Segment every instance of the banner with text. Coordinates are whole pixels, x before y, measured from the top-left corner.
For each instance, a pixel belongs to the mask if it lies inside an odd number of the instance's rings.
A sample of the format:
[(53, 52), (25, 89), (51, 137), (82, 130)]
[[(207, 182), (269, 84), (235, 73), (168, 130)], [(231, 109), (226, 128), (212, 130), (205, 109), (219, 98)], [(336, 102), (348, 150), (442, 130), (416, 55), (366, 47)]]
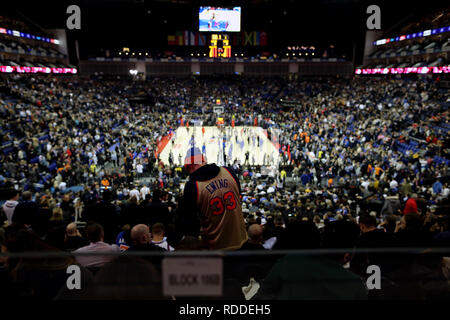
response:
[[(198, 32), (190, 31), (178, 31), (174, 34), (168, 35), (168, 45), (173, 46), (204, 46), (208, 45), (208, 39), (206, 34)], [(268, 40), (267, 33), (263, 31), (251, 31), (247, 32), (243, 32), (238, 34), (230, 34), (230, 44), (234, 46), (267, 46)]]

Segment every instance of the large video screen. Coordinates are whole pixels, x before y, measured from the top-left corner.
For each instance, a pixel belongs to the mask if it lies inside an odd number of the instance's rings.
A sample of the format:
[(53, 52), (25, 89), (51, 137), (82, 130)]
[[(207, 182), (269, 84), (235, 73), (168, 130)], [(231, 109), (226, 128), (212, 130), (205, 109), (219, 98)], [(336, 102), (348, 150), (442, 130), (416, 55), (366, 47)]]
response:
[(240, 32), (241, 20), (241, 7), (224, 8), (220, 7), (200, 7), (199, 12), (199, 32)]

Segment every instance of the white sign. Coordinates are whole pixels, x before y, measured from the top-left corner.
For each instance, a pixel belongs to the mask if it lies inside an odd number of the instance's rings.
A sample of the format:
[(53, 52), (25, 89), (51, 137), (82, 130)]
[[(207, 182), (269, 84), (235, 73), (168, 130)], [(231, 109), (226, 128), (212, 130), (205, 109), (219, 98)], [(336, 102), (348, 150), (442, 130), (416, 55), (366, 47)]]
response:
[(223, 267), (222, 258), (208, 258), (174, 257), (167, 257), (163, 259), (162, 265), (163, 295), (168, 296), (221, 296), (223, 283)]

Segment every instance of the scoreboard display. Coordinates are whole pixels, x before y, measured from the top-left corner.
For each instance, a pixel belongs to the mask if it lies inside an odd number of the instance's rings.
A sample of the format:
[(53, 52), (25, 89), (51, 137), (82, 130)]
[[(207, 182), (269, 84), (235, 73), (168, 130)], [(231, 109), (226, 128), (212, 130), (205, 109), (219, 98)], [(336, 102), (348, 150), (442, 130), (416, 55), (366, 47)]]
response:
[(199, 7), (199, 32), (240, 32), (241, 26), (241, 7), (231, 7), (227, 8), (219, 7)]
[(223, 34), (212, 34), (211, 36), (211, 40), (209, 48), (210, 48), (209, 53), (209, 57), (212, 58), (230, 58), (231, 56), (231, 47), (229, 43), (229, 35)]

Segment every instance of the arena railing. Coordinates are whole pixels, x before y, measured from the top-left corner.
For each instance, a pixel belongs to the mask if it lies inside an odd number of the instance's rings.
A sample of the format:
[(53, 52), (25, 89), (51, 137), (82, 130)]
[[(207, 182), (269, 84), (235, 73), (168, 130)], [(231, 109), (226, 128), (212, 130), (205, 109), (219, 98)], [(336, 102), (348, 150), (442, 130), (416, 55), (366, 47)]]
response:
[[(450, 299), (450, 247), (404, 247), (400, 248), (356, 248), (236, 251), (211, 251), (207, 250), (160, 252), (156, 251), (127, 251), (120, 253), (81, 253), (60, 251), (6, 252), (0, 254), (0, 296), (5, 295), (10, 299), (28, 297), (64, 300), (121, 299), (144, 299), (157, 300), (161, 299), (230, 300), (305, 300), (414, 299)], [(103, 265), (82, 267), (90, 262), (101, 261)]]

